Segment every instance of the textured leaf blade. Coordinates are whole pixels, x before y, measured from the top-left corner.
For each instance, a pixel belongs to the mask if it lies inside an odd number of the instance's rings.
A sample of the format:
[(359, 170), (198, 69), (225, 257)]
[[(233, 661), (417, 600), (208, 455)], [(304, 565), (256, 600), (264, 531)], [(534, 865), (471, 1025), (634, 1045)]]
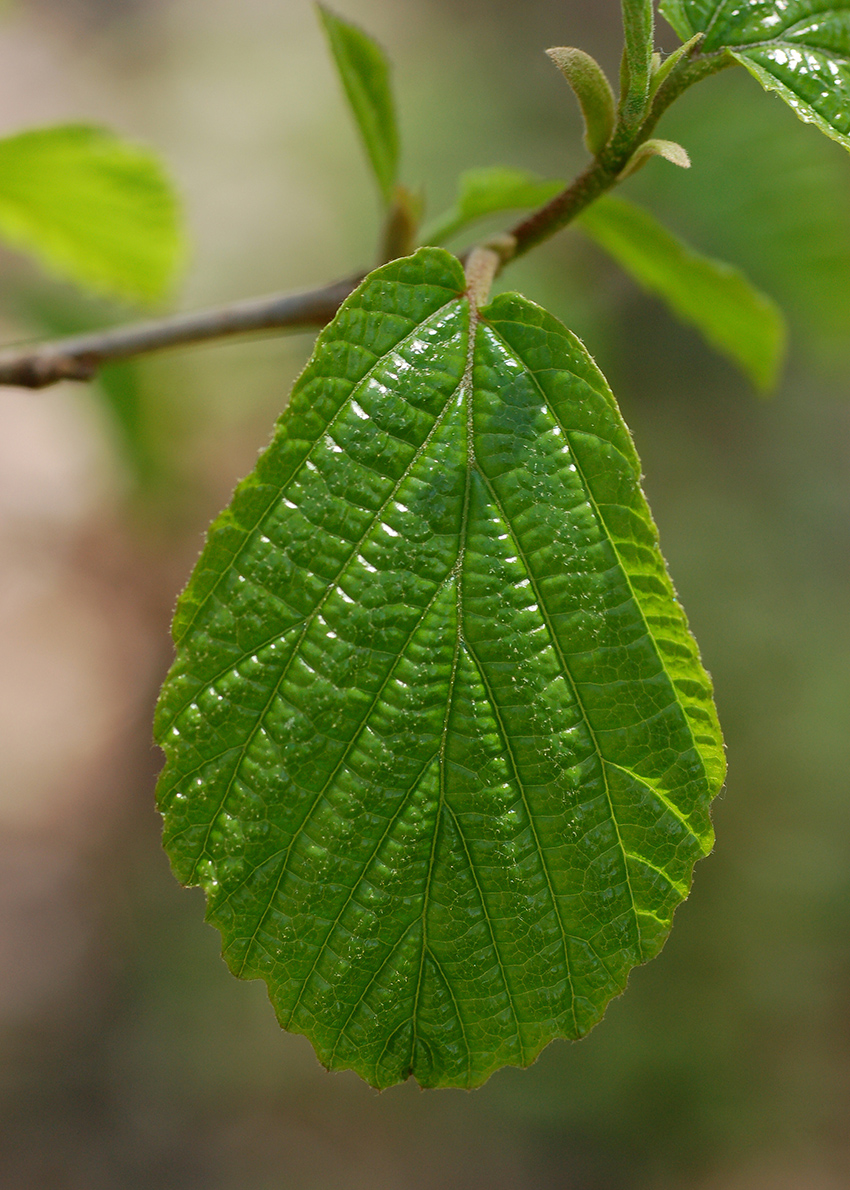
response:
[(850, 150), (850, 10), (844, 0), (823, 3), (819, 0), (789, 0), (785, 3), (766, 3), (762, 0), (747, 0), (733, 4), (711, 0), (666, 0), (660, 10), (683, 39), (703, 30), (707, 34), (701, 48), (706, 54), (726, 48), (765, 88), (780, 95), (802, 120), (812, 124)]
[(707, 0), (698, 6), (688, 0), (661, 0), (658, 10), (684, 42), (689, 40), (698, 32), (704, 30), (711, 17), (711, 10), (717, 7), (714, 0)]
[(661, 297), (678, 317), (697, 328), (709, 343), (739, 366), (759, 389), (766, 390), (775, 385), (784, 357), (786, 337), (784, 318), (775, 303), (752, 284), (739, 269), (696, 252), (635, 203), (607, 195), (586, 209), (577, 224), (645, 288)]
[(105, 130), (82, 125), (65, 125), (34, 130), (0, 140), (0, 236), (35, 255), (43, 264), (66, 277), (99, 290), (133, 299), (152, 300), (167, 290), (185, 253), (176, 197), (156, 158), (148, 151), (125, 142)]
[(625, 984), (630, 967), (656, 953), (690, 884), (693, 863), (711, 848), (708, 804), (722, 781), (723, 755), (708, 681), (667, 577), (639, 482), (639, 463), (610, 391), (580, 343), (555, 319), (517, 295), (502, 295), (477, 317), (471, 314), (458, 261), (439, 249), (427, 249), (372, 273), (325, 330), (268, 450), (215, 526), (174, 621), (178, 655), (158, 705), (157, 737), (169, 758), (158, 789), (167, 849), (179, 879), (206, 888), (209, 919), (222, 931), (225, 957), (237, 975), (265, 978), (282, 1026), (308, 1035), (326, 1066), (354, 1069), (376, 1087), (414, 1076), (426, 1086), (476, 1086), (504, 1064), (527, 1065), (552, 1038), (584, 1035)]
[(564, 188), (567, 183), (557, 180), (545, 179), (531, 172), (507, 167), (496, 166), (466, 171), (459, 177), (457, 198), (453, 207), (423, 231), (423, 243), (440, 245), (477, 220), (502, 211), (535, 207), (546, 203)]
[(399, 143), (394, 100), (391, 85), (389, 64), (381, 47), (358, 26), (343, 20), (324, 6), (319, 4), (319, 12), (342, 83), (376, 179), (385, 202), (390, 203), (398, 169)]

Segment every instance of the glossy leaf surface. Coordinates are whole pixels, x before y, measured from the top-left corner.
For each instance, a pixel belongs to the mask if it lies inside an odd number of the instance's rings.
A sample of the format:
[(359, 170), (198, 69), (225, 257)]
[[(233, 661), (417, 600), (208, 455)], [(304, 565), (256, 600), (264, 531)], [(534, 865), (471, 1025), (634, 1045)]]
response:
[(381, 47), (359, 27), (342, 19), (320, 4), (319, 12), (342, 83), (376, 179), (385, 202), (390, 203), (398, 169), (399, 141), (388, 61)]
[(96, 289), (132, 299), (150, 300), (162, 295), (174, 277), (184, 251), (177, 204), (173, 190), (156, 158), (147, 150), (125, 142), (105, 130), (82, 125), (65, 125), (39, 129), (0, 139), (0, 235), (17, 247), (27, 250), (55, 272)]
[(545, 204), (564, 188), (566, 183), (557, 180), (545, 179), (531, 172), (507, 167), (495, 166), (466, 171), (459, 177), (457, 198), (453, 207), (423, 231), (423, 243), (440, 245), (479, 219), (503, 211), (530, 208)]
[(737, 0), (733, 3), (714, 0), (663, 0), (661, 12), (684, 40), (703, 30), (707, 34), (700, 51), (708, 54), (728, 47), (734, 58), (746, 67), (766, 88), (779, 94), (803, 120), (814, 124), (824, 133), (850, 149), (850, 6), (846, 0), (772, 0)]
[(167, 847), (177, 878), (207, 890), (209, 920), (222, 931), (225, 957), (236, 975), (264, 979), (283, 1027), (309, 1036), (326, 1066), (355, 1069), (375, 1087), (414, 1077), (425, 1086), (477, 1086), (502, 1065), (527, 1065), (551, 1039), (586, 1034), (625, 985), (630, 968), (659, 951), (696, 862), (713, 844), (708, 807), (723, 778), (723, 754), (708, 681), (666, 572), (639, 482), (639, 461), (610, 391), (581, 344), (554, 317), (516, 294), (502, 294), (479, 313), (470, 309), (459, 262), (441, 249), (424, 249), (371, 273), (322, 334), (265, 454), (214, 527), (175, 617), (176, 660), (159, 702), (156, 734), (168, 757), (158, 790)]
[(603, 196), (580, 216), (577, 224), (645, 288), (661, 297), (678, 317), (696, 327), (713, 346), (740, 367), (759, 389), (770, 389), (776, 382), (785, 353), (786, 331), (784, 320), (776, 304), (756, 287), (738, 269), (698, 253), (662, 225), (645, 209), (620, 197)]

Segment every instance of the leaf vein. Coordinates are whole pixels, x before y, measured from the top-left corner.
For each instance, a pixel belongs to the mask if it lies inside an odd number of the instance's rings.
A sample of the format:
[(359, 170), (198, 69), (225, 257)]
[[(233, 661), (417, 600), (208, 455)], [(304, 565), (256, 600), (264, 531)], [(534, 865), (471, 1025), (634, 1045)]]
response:
[(631, 907), (638, 942), (640, 937), (636, 903), (628, 871), (625, 848), (612, 800), (605, 765), (606, 759), (562, 647), (551, 621), (545, 599), (526, 557), (518, 535), (514, 532), (512, 524), (490, 479), (481, 471), (482, 476), (501, 517), (508, 528), (519, 557), (523, 563), (551, 641), (560, 661), (562, 670), (570, 685), (575, 701), (584, 721), (594, 749), (598, 758), (611, 820), (622, 856), (627, 886), (631, 902)]
[[(254, 523), (248, 528), (239, 527), (245, 538), (232, 556), (228, 564), (217, 577), (213, 585), (195, 609), (176, 644), (180, 644), (194, 625), (199, 615), (216, 591), (223, 579), (247, 546), (253, 535), (263, 524), (277, 503), (285, 486), (294, 481), (298, 473), (311, 458), (323, 438), (331, 429), (346, 410), (350, 402), (373, 375), (381, 363), (410, 340), (428, 323), (442, 315), (460, 297), (454, 297), (416, 324), (381, 355), (377, 356), (374, 362), (367, 371), (352, 387), (333, 416), (313, 441), (305, 455), (285, 484), (272, 485), (272, 494), (266, 506), (260, 510)], [(425, 444), (425, 442), (408, 466), (412, 466)], [(433, 427), (426, 438), (426, 444), (433, 433)], [(399, 281), (394, 284), (407, 284)], [(340, 341), (346, 341), (342, 336)]]
[(279, 875), (267, 903), (262, 911), (249, 941), (239, 974), (244, 970), (249, 958), (251, 948), (271, 908), (285, 874), (289, 859), (296, 842), (307, 826), (313, 814), (356, 745), (372, 714), (393, 677), (413, 637), (452, 576), (450, 573), (438, 587), (412, 628), (405, 642), (375, 694), (369, 707), (364, 714), (358, 727), (345, 748), (341, 757), (311, 804), (289, 843)]
[(563, 946), (566, 976), (570, 992), (570, 1008), (574, 1027), (578, 1035), (578, 1026), (575, 1005), (576, 996), (573, 983), (566, 931), (555, 893), (551, 874), (543, 846), (540, 841), (533, 815), (519, 771), (513, 746), (506, 728), (501, 711), (482, 665), (470, 643), (465, 641), (467, 653), (479, 674), (498, 725), (499, 732), (513, 773), (515, 783), (524, 807), (546, 882), (548, 892), (559, 928)]

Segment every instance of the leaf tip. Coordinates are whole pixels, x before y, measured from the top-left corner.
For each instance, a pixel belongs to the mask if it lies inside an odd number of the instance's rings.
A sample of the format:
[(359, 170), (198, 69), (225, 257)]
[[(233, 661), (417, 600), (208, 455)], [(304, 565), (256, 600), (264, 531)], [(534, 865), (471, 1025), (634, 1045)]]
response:
[(662, 139), (650, 139), (640, 145), (621, 172), (618, 180), (622, 181), (631, 176), (644, 166), (653, 157), (660, 157), (681, 168), (686, 169), (691, 168), (691, 159), (686, 149), (676, 142)]
[(391, 67), (384, 50), (376, 40), (358, 25), (339, 16), (318, 0), (316, 6), (341, 82), (385, 205), (390, 207), (398, 174), (399, 141), (394, 98), (391, 85)]
[(585, 142), (588, 149), (594, 156), (598, 156), (606, 146), (613, 132), (615, 120), (615, 103), (612, 88), (606, 75), (596, 60), (582, 50), (572, 47), (553, 47), (544, 51), (560, 71), (574, 92), (581, 108), (585, 123)]

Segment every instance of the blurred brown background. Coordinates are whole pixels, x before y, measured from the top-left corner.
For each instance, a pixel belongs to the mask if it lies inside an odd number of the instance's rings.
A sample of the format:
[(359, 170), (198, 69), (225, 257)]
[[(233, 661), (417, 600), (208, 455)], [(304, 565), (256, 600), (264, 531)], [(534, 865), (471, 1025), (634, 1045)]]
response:
[[(508, 272), (505, 283), (548, 305), (584, 337), (611, 380), (636, 437), (667, 556), (715, 682), (731, 760), (728, 788), (715, 807), (718, 841), (660, 959), (638, 971), (599, 1029), (580, 1045), (553, 1044), (531, 1071), (503, 1071), (478, 1092), (421, 1093), (411, 1084), (378, 1096), (351, 1075), (325, 1074), (304, 1040), (279, 1033), (262, 985), (237, 983), (220, 963), (218, 935), (202, 924), (202, 895), (179, 889), (160, 850), (152, 790), (160, 760), (150, 741), (150, 711), (170, 654), (167, 621), (208, 522), (252, 463), (311, 344), (302, 336), (199, 348), (110, 369), (97, 387), (68, 385), (38, 394), (0, 390), (0, 1096), (0, 1188), (7, 1190), (834, 1190), (850, 1186), (850, 664), (850, 159), (736, 70), (692, 91), (662, 126), (693, 155), (689, 175), (656, 161), (628, 189), (701, 247), (742, 264), (790, 313), (792, 357), (779, 394), (761, 403), (735, 373), (571, 231)], [(308, 0), (16, 0), (0, 12), (0, 131), (65, 119), (94, 119), (159, 148), (183, 194), (194, 253), (176, 303), (184, 307), (328, 281), (374, 259), (376, 199)], [(337, 0), (338, 9), (376, 33), (395, 58), (409, 184), (425, 183), (432, 214), (448, 204), (459, 169), (502, 162), (559, 177), (582, 163), (575, 104), (541, 50), (552, 44), (580, 44), (616, 73), (619, 36), (616, 0)], [(5, 251), (0, 260), (0, 328), (4, 342), (48, 335), (135, 315), (79, 296)]]

